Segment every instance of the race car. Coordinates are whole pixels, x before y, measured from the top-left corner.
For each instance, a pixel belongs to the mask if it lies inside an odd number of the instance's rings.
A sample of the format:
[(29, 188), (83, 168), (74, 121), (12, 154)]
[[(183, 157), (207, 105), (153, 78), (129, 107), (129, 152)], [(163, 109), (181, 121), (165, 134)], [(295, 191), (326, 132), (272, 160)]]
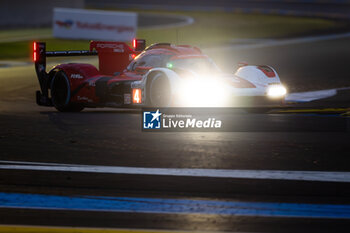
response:
[[(90, 42), (90, 49), (77, 51), (46, 51), (46, 42), (34, 42), (33, 49), (33, 58), (41, 90), (36, 92), (37, 104), (43, 106), (54, 106), (58, 111), (67, 112), (73, 112), (80, 111), (87, 107), (220, 107), (234, 106), (243, 107), (274, 105), (282, 104), (287, 90), (282, 84), (278, 75), (272, 67), (264, 65), (250, 65), (242, 63), (234, 74), (223, 73), (214, 62), (197, 47), (186, 45), (175, 45), (167, 43), (157, 43), (146, 48), (146, 40), (134, 39), (131, 47), (123, 42), (95, 41)], [(99, 69), (90, 64), (72, 63), (55, 65), (48, 73), (46, 69), (46, 57), (67, 56), (93, 56), (98, 55), (99, 63)]]

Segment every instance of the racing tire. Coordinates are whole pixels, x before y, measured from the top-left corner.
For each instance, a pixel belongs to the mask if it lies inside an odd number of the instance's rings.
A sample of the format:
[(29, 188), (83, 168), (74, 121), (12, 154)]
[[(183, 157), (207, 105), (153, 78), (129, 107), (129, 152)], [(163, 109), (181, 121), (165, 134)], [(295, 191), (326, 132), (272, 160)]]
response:
[(84, 106), (80, 104), (72, 103), (70, 102), (71, 96), (70, 84), (68, 79), (66, 75), (63, 71), (60, 71), (56, 72), (51, 82), (51, 97), (52, 103), (57, 110), (61, 112), (79, 112), (83, 110)]
[(149, 102), (151, 107), (169, 107), (172, 100), (170, 83), (164, 73), (157, 73), (152, 79), (149, 86)]

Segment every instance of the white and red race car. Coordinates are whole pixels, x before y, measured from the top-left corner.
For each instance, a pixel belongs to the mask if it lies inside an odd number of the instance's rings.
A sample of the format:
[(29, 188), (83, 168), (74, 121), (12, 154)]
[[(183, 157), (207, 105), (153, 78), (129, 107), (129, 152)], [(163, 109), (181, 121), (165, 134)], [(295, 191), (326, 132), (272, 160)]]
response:
[[(35, 66), (42, 91), (37, 91), (37, 104), (45, 106), (54, 106), (60, 111), (80, 111), (85, 107), (135, 107), (139, 106), (156, 107), (177, 107), (181, 106), (192, 107), (248, 107), (278, 105), (282, 103), (287, 92), (275, 70), (267, 65), (252, 65), (242, 64), (234, 74), (228, 74), (221, 72), (214, 62), (198, 48), (186, 45), (174, 45), (166, 43), (153, 44), (145, 49), (145, 40), (133, 40), (133, 48), (122, 42), (103, 42), (93, 41), (90, 45), (90, 50), (84, 51), (65, 51), (45, 52), (45, 43), (34, 42), (34, 54)], [(99, 55), (99, 70), (94, 65), (73, 63), (56, 65), (50, 72), (46, 73), (46, 56), (83, 56), (85, 55)]]

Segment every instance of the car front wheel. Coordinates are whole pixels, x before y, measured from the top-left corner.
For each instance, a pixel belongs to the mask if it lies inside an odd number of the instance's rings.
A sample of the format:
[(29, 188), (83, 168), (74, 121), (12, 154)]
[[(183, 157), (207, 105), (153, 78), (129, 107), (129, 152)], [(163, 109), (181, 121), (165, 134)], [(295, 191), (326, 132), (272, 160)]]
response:
[(170, 84), (167, 78), (164, 74), (160, 73), (157, 73), (152, 79), (149, 88), (149, 97), (150, 105), (153, 107), (169, 107), (171, 103), (171, 91)]

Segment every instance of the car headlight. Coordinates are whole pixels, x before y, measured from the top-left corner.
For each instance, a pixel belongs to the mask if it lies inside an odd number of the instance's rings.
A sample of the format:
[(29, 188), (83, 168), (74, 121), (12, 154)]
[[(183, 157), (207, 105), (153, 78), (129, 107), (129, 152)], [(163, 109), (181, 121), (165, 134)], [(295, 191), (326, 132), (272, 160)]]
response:
[(268, 86), (267, 91), (267, 95), (272, 98), (276, 98), (285, 96), (287, 92), (286, 88), (282, 85), (280, 84), (278, 85), (272, 85)]
[(182, 105), (186, 106), (195, 107), (215, 107), (224, 106), (227, 100), (227, 93), (226, 88), (223, 84), (218, 81), (214, 79), (208, 79), (202, 78), (200, 79), (186, 79), (181, 83), (180, 90), (180, 94)]

